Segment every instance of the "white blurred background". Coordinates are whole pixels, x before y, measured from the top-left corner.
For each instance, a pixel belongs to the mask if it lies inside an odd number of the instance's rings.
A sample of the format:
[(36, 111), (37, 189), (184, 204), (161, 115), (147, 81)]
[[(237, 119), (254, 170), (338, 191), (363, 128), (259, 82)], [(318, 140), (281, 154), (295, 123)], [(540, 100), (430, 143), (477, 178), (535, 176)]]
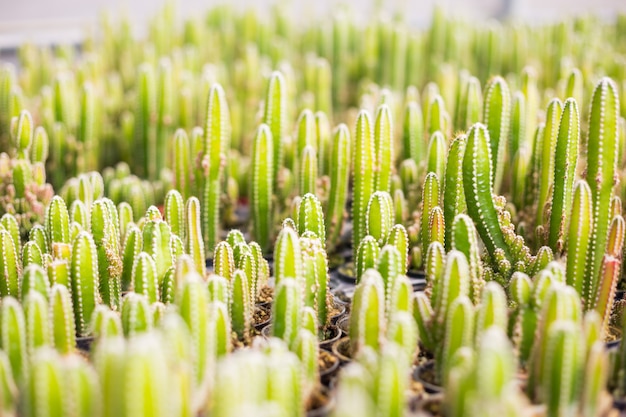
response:
[[(626, 0), (312, 0), (177, 0), (180, 16), (196, 15), (217, 4), (229, 3), (238, 8), (253, 7), (261, 12), (277, 2), (292, 11), (293, 15), (305, 22), (313, 16), (322, 16), (338, 5), (347, 4), (359, 19), (370, 18), (377, 2), (384, 4), (384, 10), (401, 11), (410, 24), (423, 27), (428, 24), (433, 8), (436, 3), (457, 15), (462, 15), (482, 20), (492, 18), (521, 20), (534, 23), (554, 21), (566, 16), (584, 13), (592, 13), (609, 19), (619, 13), (626, 13)], [(10, 48), (22, 42), (51, 43), (78, 42), (89, 27), (93, 27), (102, 11), (107, 10), (112, 13), (127, 13), (135, 23), (140, 32), (146, 21), (163, 3), (159, 0), (0, 0), (1, 7), (0, 20), (0, 48)]]

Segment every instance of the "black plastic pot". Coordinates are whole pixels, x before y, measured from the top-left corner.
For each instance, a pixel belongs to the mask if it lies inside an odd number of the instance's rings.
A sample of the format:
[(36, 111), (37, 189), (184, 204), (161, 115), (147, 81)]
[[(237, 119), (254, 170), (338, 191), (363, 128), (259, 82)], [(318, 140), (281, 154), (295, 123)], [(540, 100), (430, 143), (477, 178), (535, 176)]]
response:
[(319, 343), (320, 348), (328, 351), (332, 351), (332, 345), (338, 340), (342, 337), (342, 332), (336, 325), (332, 324), (326, 327), (325, 332), (329, 332), (329, 336), (324, 340)]
[(409, 270), (406, 275), (411, 282), (414, 291), (422, 291), (426, 288), (427, 284), (425, 272), (420, 270)]
[(325, 417), (330, 416), (335, 406), (335, 402), (334, 398), (331, 393), (326, 387), (322, 386), (320, 389), (322, 394), (328, 399), (322, 406), (308, 410), (306, 414), (307, 417)]
[(344, 282), (354, 284), (356, 283), (356, 279), (354, 267), (354, 262), (348, 262), (338, 268), (336, 272), (340, 280)]
[(330, 317), (330, 321), (332, 324), (336, 324), (338, 320), (345, 316), (347, 309), (346, 304), (342, 302), (338, 302), (334, 299), (334, 307), (339, 311)]
[(331, 352), (325, 350), (320, 352), (320, 354), (329, 355), (335, 358), (335, 362), (329, 367), (325, 369), (320, 369), (320, 380), (324, 386), (329, 387), (331, 382), (336, 376), (338, 372), (340, 364), (340, 360)]
[(443, 392), (443, 388), (440, 386), (432, 382), (425, 379), (425, 375), (430, 372), (431, 373), (435, 373), (435, 364), (434, 360), (429, 360), (421, 365), (416, 367), (413, 372), (413, 380), (419, 382), (423, 385), (425, 392), (433, 394)]
[(271, 319), (271, 308), (266, 307), (258, 305), (257, 304), (256, 309), (260, 309), (264, 310), (268, 312), (268, 319), (260, 323), (255, 323), (254, 326), (257, 331), (260, 331), (270, 323)]
[(613, 407), (621, 411), (622, 412), (626, 411), (626, 397), (613, 397)]
[(344, 336), (348, 336), (349, 332), (350, 320), (350, 316), (346, 315), (345, 316), (338, 320), (336, 326), (340, 329)]
[(76, 338), (76, 346), (77, 346), (79, 350), (81, 350), (85, 352), (90, 352), (93, 344), (95, 340), (95, 336), (88, 336), (84, 337), (80, 337)]
[(338, 340), (332, 345), (332, 352), (339, 358), (341, 363), (344, 364), (348, 363), (352, 361), (351, 354), (350, 341), (349, 337), (343, 337)]

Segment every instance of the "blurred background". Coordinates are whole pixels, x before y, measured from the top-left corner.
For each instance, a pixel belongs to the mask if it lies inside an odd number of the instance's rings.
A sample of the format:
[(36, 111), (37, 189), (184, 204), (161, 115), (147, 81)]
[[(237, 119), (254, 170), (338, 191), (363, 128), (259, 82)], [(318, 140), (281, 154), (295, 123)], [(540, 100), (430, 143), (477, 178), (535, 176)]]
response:
[[(102, 11), (106, 10), (114, 14), (126, 12), (136, 24), (137, 30), (141, 31), (147, 19), (155, 13), (163, 2), (155, 0), (2, 0), (3, 6), (0, 15), (0, 49), (9, 49), (22, 42), (29, 41), (36, 43), (77, 43), (86, 31), (95, 25)], [(517, 19), (533, 23), (550, 22), (569, 15), (585, 13), (592, 13), (608, 19), (619, 13), (626, 13), (626, 0), (384, 0), (384, 10), (392, 12), (401, 11), (408, 22), (416, 26), (427, 26), (434, 6), (439, 4), (452, 13), (480, 19)], [(370, 16), (383, 2), (379, 0), (317, 0), (313, 1), (295, 0), (178, 0), (178, 9), (181, 16), (194, 15), (218, 4), (229, 3), (239, 8), (253, 7), (261, 11), (276, 3), (291, 10), (301, 17), (305, 23), (309, 17), (327, 14), (331, 9), (340, 5), (347, 5), (361, 20)]]

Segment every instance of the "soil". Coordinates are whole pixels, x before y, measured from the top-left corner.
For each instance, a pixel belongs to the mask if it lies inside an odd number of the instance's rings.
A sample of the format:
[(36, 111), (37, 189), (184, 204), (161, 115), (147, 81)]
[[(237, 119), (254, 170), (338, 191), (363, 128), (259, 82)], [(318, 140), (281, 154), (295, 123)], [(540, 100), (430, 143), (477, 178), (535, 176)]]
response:
[(420, 377), (423, 381), (431, 384), (436, 386), (440, 386), (437, 375), (436, 376), (435, 368), (434, 366), (431, 366), (427, 367), (421, 368)]
[(270, 303), (273, 301), (274, 289), (266, 285), (266, 286), (262, 287), (259, 293), (257, 301), (259, 303)]
[(307, 401), (306, 408), (307, 412), (309, 412), (323, 408), (330, 402), (330, 398), (328, 394), (325, 389), (320, 386), (320, 387), (314, 390), (311, 395)]
[(253, 326), (257, 326), (264, 323), (268, 322), (271, 316), (271, 313), (267, 310), (263, 308), (257, 308), (254, 310), (253, 319)]
[(331, 319), (336, 317), (344, 313), (346, 311), (345, 310), (344, 306), (339, 306), (334, 303), (335, 302), (330, 302), (329, 304), (328, 313), (328, 317)]
[(339, 361), (337, 357), (328, 352), (320, 349), (318, 361), (318, 366), (321, 373), (330, 369)]

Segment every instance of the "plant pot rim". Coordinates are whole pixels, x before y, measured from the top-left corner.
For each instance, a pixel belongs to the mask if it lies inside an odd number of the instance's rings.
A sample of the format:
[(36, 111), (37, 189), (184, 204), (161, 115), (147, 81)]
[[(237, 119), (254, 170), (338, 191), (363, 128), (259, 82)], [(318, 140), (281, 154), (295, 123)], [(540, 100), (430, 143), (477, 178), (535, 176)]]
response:
[(422, 378), (422, 374), (427, 370), (434, 370), (435, 364), (434, 359), (430, 359), (424, 363), (420, 365), (415, 367), (412, 373), (413, 380), (420, 382), (423, 386), (425, 391), (430, 394), (434, 394), (443, 392), (443, 387), (435, 384), (431, 382), (427, 381)]

